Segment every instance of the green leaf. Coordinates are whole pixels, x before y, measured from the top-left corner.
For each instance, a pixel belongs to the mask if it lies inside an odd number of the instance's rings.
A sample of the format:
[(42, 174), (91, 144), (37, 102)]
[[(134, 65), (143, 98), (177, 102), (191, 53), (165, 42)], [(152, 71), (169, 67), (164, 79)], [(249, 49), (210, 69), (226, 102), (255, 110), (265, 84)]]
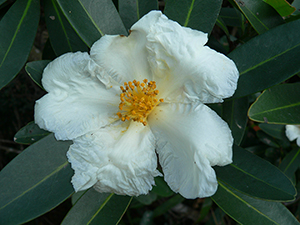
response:
[(199, 223), (205, 219), (205, 218), (209, 213), (211, 209), (213, 204), (211, 203), (213, 203), (211, 199), (212, 198), (205, 198), (201, 208), (201, 210), (199, 214), (199, 217), (197, 221)]
[(48, 38), (44, 46), (44, 48), (42, 54), (42, 59), (44, 60), (48, 60), (52, 61), (53, 60), (57, 57), (51, 45), (49, 38)]
[(89, 190), (83, 190), (85, 191), (80, 191), (73, 193), (72, 197), (71, 198), (72, 205), (74, 205), (85, 193)]
[(285, 127), (284, 125), (272, 124), (267, 124), (263, 123), (265, 124), (259, 124), (259, 127), (265, 132), (271, 136), (278, 139), (283, 140), (287, 140), (285, 133)]
[(285, 17), (291, 15), (296, 9), (296, 8), (292, 6), (285, 0), (264, 0), (267, 4), (271, 5), (282, 17)]
[(300, 149), (297, 148), (297, 149), (292, 150), (283, 160), (279, 166), (279, 170), (280, 169), (291, 179), (292, 179), (296, 171), (299, 167), (300, 163)]
[(248, 95), (265, 89), (275, 85), (287, 79), (300, 71), (300, 63), (296, 59), (300, 54), (300, 19), (292, 22), (279, 26), (267, 32), (252, 39), (245, 44), (242, 45), (233, 51), (228, 55), (236, 64), (240, 73), (240, 77), (238, 81), (238, 86), (233, 98), (236, 98)]
[(68, 52), (74, 52), (79, 51), (88, 52), (88, 47), (81, 39), (77, 34), (65, 17), (62, 12), (56, 1), (57, 0), (45, 0), (44, 3), (45, 18), (47, 29), (49, 33), (49, 38), (54, 51), (57, 56), (61, 55)]
[(0, 5), (1, 5), (7, 1), (8, 0), (0, 0)]
[(217, 18), (216, 25), (220, 27), (228, 37), (230, 36), (229, 32), (225, 23), (220, 16)]
[(222, 0), (168, 0), (165, 6), (164, 13), (171, 19), (176, 21), (183, 26), (191, 27), (191, 28), (199, 30), (206, 33), (210, 34), (215, 24), (219, 14), (222, 4)]
[(44, 130), (39, 128), (39, 126), (33, 122), (31, 122), (22, 128), (15, 134), (14, 141), (21, 144), (31, 144), (41, 139), (50, 134), (50, 132)]
[(255, 0), (257, 1), (249, 0), (234, 0), (239, 8), (248, 20), (253, 27), (257, 32), (257, 33), (261, 34), (269, 30), (270, 29), (275, 27), (284, 23), (283, 19), (282, 18), (271, 6), (261, 0)]
[(155, 209), (153, 212), (153, 217), (155, 217), (159, 216), (163, 214), (178, 204), (185, 200), (186, 199), (181, 196), (182, 195), (177, 194), (165, 202), (161, 205), (156, 208)]
[(11, 81), (18, 73), (21, 69), (25, 63), (31, 50), (37, 29), (38, 24), (39, 20), (39, 15), (40, 9), (38, 0), (17, 0), (14, 4), (0, 21), (0, 89), (1, 89)]
[(70, 181), (74, 171), (70, 167), (66, 157), (66, 153), (71, 142), (61, 142), (56, 141), (53, 135), (49, 135), (38, 142), (34, 143), (15, 158), (0, 172), (0, 178), (1, 184), (6, 184), (0, 186), (0, 213), (1, 223), (6, 225), (13, 224), (21, 224), (47, 212), (62, 202), (73, 193), (73, 188)]
[(300, 0), (294, 0), (292, 4), (292, 5), (296, 10), (293, 14), (294, 17), (298, 15), (299, 17), (300, 11)]
[(246, 127), (248, 119), (247, 117), (248, 105), (248, 97), (244, 97), (244, 98), (226, 101), (222, 104), (223, 108), (222, 113), (222, 117), (228, 124), (232, 132), (234, 139), (235, 144), (239, 145), (241, 143)]
[(226, 184), (235, 189), (251, 196), (259, 198), (268, 200), (281, 201), (288, 201), (293, 200), (296, 194), (296, 191), (292, 183), (279, 169), (268, 162), (255, 155), (254, 155), (239, 147), (234, 144), (233, 153), (233, 163), (229, 165), (222, 167), (214, 167), (219, 181)]
[(155, 187), (154, 185), (152, 191), (158, 195), (164, 197), (169, 197), (174, 194), (174, 193), (167, 184), (164, 180), (164, 178), (162, 177), (155, 177)]
[(71, 225), (94, 224), (109, 225), (114, 224), (118, 224), (128, 207), (131, 201), (132, 197), (126, 196), (120, 196), (115, 194), (103, 193), (98, 192), (92, 188), (85, 193), (75, 204), (69, 212), (63, 221), (61, 225), (66, 225), (73, 224)]
[(281, 124), (300, 124), (300, 83), (296, 83), (292, 84), (284, 84), (276, 86), (264, 91), (250, 107), (248, 114), (250, 118), (255, 121), (261, 122)]
[(144, 205), (149, 205), (153, 203), (155, 200), (156, 202), (157, 196), (157, 194), (153, 192), (151, 192), (146, 195), (140, 195), (137, 197), (135, 197), (135, 199)]
[(144, 15), (148, 13), (149, 11), (158, 9), (158, 1), (156, 0), (121, 0), (123, 1), (119, 1), (119, 10), (120, 16), (127, 30)]
[(38, 61), (28, 62), (25, 67), (25, 69), (27, 73), (36, 84), (43, 89), (41, 81), (44, 68), (47, 66), (50, 61), (51, 60), (42, 60)]
[(271, 147), (278, 148), (280, 147), (277, 142), (276, 142), (274, 138), (260, 130), (259, 130), (256, 132), (257, 136), (261, 142)]
[(126, 30), (116, 9), (112, 1), (110, 0), (100, 0), (96, 1), (82, 0), (57, 0), (59, 4), (65, 15), (76, 31), (85, 43), (90, 47), (91, 47), (93, 43), (99, 39), (105, 34), (114, 34), (127, 35)]
[(239, 223), (242, 224), (247, 224), (280, 225), (286, 224), (291, 225), (299, 225), (299, 223), (289, 210), (279, 202), (275, 202), (265, 201), (253, 198), (238, 192), (234, 190), (222, 182), (219, 182), (219, 186), (217, 191), (215, 195), (211, 197), (216, 204), (231, 217)]
[(227, 26), (237, 27), (241, 27), (245, 21), (244, 22), (244, 18), (243, 14), (240, 13), (240, 11), (234, 8), (221, 8), (220, 14), (219, 17), (224, 21)]

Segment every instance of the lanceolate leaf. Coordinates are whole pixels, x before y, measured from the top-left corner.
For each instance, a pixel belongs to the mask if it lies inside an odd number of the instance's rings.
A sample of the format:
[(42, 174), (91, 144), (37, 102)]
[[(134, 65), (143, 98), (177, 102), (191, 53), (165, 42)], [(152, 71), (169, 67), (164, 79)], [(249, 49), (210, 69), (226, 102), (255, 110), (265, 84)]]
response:
[(219, 16), (216, 21), (216, 23), (225, 33), (228, 37), (230, 36), (229, 32), (225, 23), (220, 16)]
[(126, 35), (127, 33), (125, 28), (115, 7), (111, 0), (100, 0), (96, 1), (84, 0), (58, 0), (58, 2), (65, 15), (76, 31), (86, 44), (91, 47), (94, 42), (101, 38), (105, 34), (119, 34)]
[(43, 71), (46, 66), (47, 66), (50, 61), (51, 60), (43, 60), (39, 61), (36, 61), (30, 62), (26, 64), (25, 69), (27, 73), (35, 83), (43, 89), (41, 82)]
[(38, 0), (17, 0), (14, 4), (0, 21), (0, 85), (0, 89), (2, 88), (12, 80), (22, 68), (26, 61), (30, 52), (35, 36), (37, 29), (39, 19), (39, 15), (40, 9)]
[(265, 201), (253, 198), (238, 192), (228, 186), (222, 182), (219, 182), (219, 186), (217, 192), (212, 198), (213, 200), (219, 207), (240, 224), (250, 224), (277, 225), (281, 225), (285, 224), (292, 225), (299, 225), (299, 223), (296, 219), (285, 206), (278, 202)]
[(296, 8), (292, 6), (287, 2), (289, 1), (283, 0), (263, 0), (270, 5), (283, 17), (285, 17), (291, 15), (296, 9)]
[(206, 33), (210, 33), (215, 24), (221, 8), (222, 0), (167, 0), (165, 8), (164, 13), (171, 19), (176, 21), (183, 26), (185, 26), (202, 31)]
[(47, 212), (62, 202), (73, 193), (73, 188), (70, 181), (73, 174), (66, 157), (66, 153), (71, 142), (60, 142), (56, 141), (53, 135), (50, 135), (30, 146), (8, 164), (0, 173), (0, 183), (6, 185), (0, 185), (0, 212), (1, 224), (10, 225), (21, 224)]
[(156, 216), (162, 215), (175, 206), (181, 202), (185, 200), (181, 195), (177, 194), (173, 196), (173, 197), (169, 199), (158, 207), (153, 211), (153, 217), (158, 217)]
[(239, 27), (243, 26), (244, 20), (245, 20), (243, 14), (241, 14), (241, 12), (235, 8), (223, 8), (225, 7), (221, 8), (221, 9), (219, 17), (224, 21), (227, 26)]
[(0, 5), (1, 5), (7, 1), (8, 0), (0, 0)]
[(300, 20), (297, 20), (274, 28), (263, 34), (256, 37), (239, 47), (228, 55), (229, 57), (233, 59), (239, 69), (240, 75), (238, 83), (238, 87), (233, 97), (235, 98), (245, 96), (265, 89), (275, 85), (285, 80), (300, 71), (300, 64), (297, 58), (300, 54), (300, 28)]
[(165, 197), (169, 197), (174, 194), (174, 193), (167, 184), (162, 177), (155, 177), (155, 184), (157, 185), (153, 186), (153, 187), (152, 191), (158, 195), (161, 196)]
[(45, 12), (45, 18), (51, 44), (57, 56), (58, 56), (67, 52), (72, 52), (81, 51), (85, 52), (88, 51), (88, 47), (80, 38), (65, 17), (56, 1), (57, 0), (46, 0), (44, 8)]
[(219, 182), (225, 183), (231, 187), (248, 195), (259, 198), (268, 200), (281, 201), (286, 201), (293, 200), (296, 194), (296, 191), (291, 181), (279, 169), (268, 162), (262, 159), (255, 155), (250, 153), (243, 149), (235, 145), (234, 146), (233, 159), (233, 163), (227, 166), (223, 167), (213, 167), (216, 171)]
[(300, 83), (296, 83), (292, 84), (284, 84), (273, 87), (263, 92), (251, 106), (248, 113), (249, 117), (254, 121), (270, 123), (285, 124), (300, 124)]
[(234, 0), (239, 8), (243, 13), (248, 20), (256, 31), (260, 34), (261, 34), (267, 31), (272, 28), (284, 23), (284, 22), (281, 16), (269, 5), (261, 0), (257, 1), (249, 0)]
[(247, 117), (248, 105), (248, 99), (249, 98), (245, 97), (243, 98), (226, 101), (222, 104), (223, 108), (222, 113), (222, 117), (228, 124), (232, 132), (235, 144), (239, 145), (241, 143), (245, 130), (248, 119)]
[(148, 13), (149, 11), (158, 9), (158, 1), (156, 0), (121, 0), (123, 1), (119, 1), (119, 12), (122, 20), (127, 30), (144, 15)]
[(77, 225), (87, 224), (85, 225), (94, 224), (109, 225), (114, 224), (118, 224), (128, 207), (131, 201), (132, 197), (126, 196), (120, 196), (115, 194), (105, 193), (100, 193), (93, 189), (91, 189), (82, 195), (69, 212), (63, 221), (61, 225), (70, 225), (68, 224)]
[(271, 136), (278, 139), (283, 140), (288, 140), (285, 134), (285, 126), (283, 125), (275, 124), (271, 124), (261, 123), (263, 124), (259, 124), (259, 127), (265, 132)]
[(293, 150), (292, 150), (283, 160), (279, 166), (279, 170), (280, 169), (291, 179), (292, 179), (296, 171), (299, 167), (300, 163), (300, 149), (298, 148)]
[(14, 141), (18, 143), (25, 144), (31, 144), (41, 139), (50, 134), (50, 132), (40, 129), (38, 125), (33, 122), (31, 122), (22, 128), (15, 134)]

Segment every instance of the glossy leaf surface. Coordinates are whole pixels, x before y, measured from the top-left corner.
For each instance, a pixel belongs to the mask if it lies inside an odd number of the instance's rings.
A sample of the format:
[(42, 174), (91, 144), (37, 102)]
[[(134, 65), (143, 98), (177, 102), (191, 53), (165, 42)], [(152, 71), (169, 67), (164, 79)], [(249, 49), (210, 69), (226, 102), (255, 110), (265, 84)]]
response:
[(167, 0), (164, 12), (168, 17), (168, 18), (176, 21), (183, 26), (185, 26), (202, 31), (202, 32), (210, 34), (215, 24), (221, 8), (222, 0)]
[(94, 42), (101, 38), (105, 34), (119, 34), (126, 35), (127, 33), (125, 28), (115, 7), (111, 0), (101, 0), (97, 1), (83, 0), (58, 0), (58, 2), (65, 15), (76, 31), (86, 44), (91, 47)]
[(149, 11), (158, 9), (158, 1), (156, 0), (121, 0), (123, 1), (119, 1), (119, 10), (120, 16), (127, 30), (129, 30), (132, 25), (136, 22), (144, 15), (148, 13)]
[(40, 9), (38, 0), (17, 0), (14, 4), (3, 17), (0, 22), (0, 90), (13, 79), (21, 69), (25, 63), (31, 50), (37, 29), (39, 18)]
[(215, 203), (232, 218), (241, 224), (249, 224), (280, 225), (284, 224), (295, 225), (299, 225), (299, 223), (296, 219), (285, 206), (278, 202), (265, 201), (253, 198), (234, 190), (222, 182), (219, 182), (219, 186), (217, 192), (212, 198)]
[(287, 2), (289, 1), (283, 0), (263, 0), (270, 5), (283, 17), (289, 16), (291, 14), (296, 10), (296, 8), (292, 6)]
[(38, 125), (33, 122), (31, 122), (22, 128), (15, 134), (14, 141), (21, 144), (31, 144), (45, 137), (50, 134), (50, 132), (40, 129)]
[(68, 52), (73, 52), (80, 51), (87, 52), (88, 48), (86, 44), (82, 41), (65, 17), (60, 8), (56, 0), (46, 0), (44, 8), (45, 12), (45, 18), (47, 29), (49, 33), (50, 42), (57, 56), (61, 55)]
[(0, 213), (1, 223), (6, 225), (13, 224), (21, 224), (47, 212), (62, 202), (73, 193), (73, 188), (70, 181), (73, 172), (65, 156), (71, 142), (60, 142), (56, 141), (53, 135), (49, 135), (38, 142), (34, 143), (15, 158), (0, 172), (0, 183), (5, 185), (0, 185)]
[(267, 32), (252, 39), (236, 49), (228, 55), (236, 64), (240, 73), (240, 77), (238, 81), (238, 87), (233, 97), (234, 98), (245, 96), (265, 89), (275, 85), (287, 79), (300, 71), (300, 64), (297, 59), (300, 54), (300, 28), (300, 19), (277, 27)]
[(292, 84), (284, 84), (273, 87), (263, 92), (251, 106), (248, 113), (250, 119), (260, 122), (274, 123), (281, 124), (300, 124), (300, 83), (296, 83)]
[(235, 145), (234, 146), (233, 159), (233, 163), (229, 165), (222, 167), (214, 167), (217, 174), (218, 180), (230, 186), (235, 189), (254, 197), (270, 200), (279, 201), (286, 201), (293, 200), (296, 194), (296, 191), (292, 183), (278, 168), (266, 161), (255, 155), (250, 153), (243, 149)]
[(276, 10), (266, 3), (260, 0), (261, 1), (243, 0), (235, 0), (236, 3), (239, 8), (257, 32), (257, 33), (261, 34), (267, 31), (272, 28), (284, 23), (284, 22), (280, 15), (276, 12)]
[(115, 194), (105, 193), (100, 193), (92, 188), (82, 195), (69, 212), (63, 221), (61, 225), (66, 225), (73, 224), (71, 225), (92, 224), (99, 224), (103, 225), (118, 224), (128, 207), (130, 203), (132, 198), (128, 196), (120, 196)]
[(42, 76), (44, 68), (47, 66), (50, 61), (51, 60), (40, 60), (42, 61), (37, 61), (29, 62), (26, 64), (25, 69), (27, 73), (36, 84), (43, 89), (41, 81), (42, 80)]

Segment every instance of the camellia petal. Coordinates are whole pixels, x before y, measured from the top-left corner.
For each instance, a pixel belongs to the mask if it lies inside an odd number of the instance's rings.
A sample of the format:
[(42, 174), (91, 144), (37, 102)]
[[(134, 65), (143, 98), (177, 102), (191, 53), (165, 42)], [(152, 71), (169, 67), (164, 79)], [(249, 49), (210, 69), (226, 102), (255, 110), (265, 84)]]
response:
[[(162, 95), (167, 97), (165, 101), (172, 101), (180, 95), (184, 98), (194, 101), (199, 100), (204, 103), (211, 103), (222, 102), (222, 99), (232, 96), (236, 89), (239, 73), (233, 61), (228, 58), (224, 55), (217, 52), (204, 45), (207, 41), (207, 35), (200, 31), (193, 30), (189, 28), (182, 27), (177, 23), (168, 19), (162, 14), (155, 24), (149, 29), (150, 31), (147, 37), (147, 41), (146, 45), (149, 52), (149, 60), (152, 70), (158, 83), (158, 88), (163, 90)], [(161, 82), (158, 82), (158, 78), (163, 78)], [(157, 17), (157, 15), (152, 17)]]
[(157, 107), (150, 116), (148, 121), (152, 131), (157, 139), (157, 150), (159, 157), (160, 163), (163, 169), (165, 179), (174, 192), (178, 192), (183, 196), (187, 198), (207, 197), (213, 195), (217, 188), (217, 182), (215, 173), (211, 166), (218, 165), (222, 166), (231, 163), (232, 159), (232, 149), (233, 139), (229, 127), (216, 113), (206, 106), (201, 103), (185, 104), (163, 104)]
[(67, 155), (75, 172), (72, 181), (75, 190), (78, 191), (93, 187), (100, 192), (111, 192), (133, 196), (148, 193), (154, 184), (154, 177), (160, 175), (157, 169), (156, 147), (166, 181), (172, 189), (187, 198), (207, 197), (213, 195), (217, 188), (216, 174), (211, 166), (217, 165), (222, 166), (231, 163), (233, 141), (229, 127), (219, 116), (203, 103), (222, 102), (224, 98), (230, 97), (237, 87), (238, 71), (234, 63), (227, 57), (205, 46), (208, 34), (184, 27), (170, 20), (159, 11), (151, 11), (131, 27), (129, 37), (121, 35), (105, 35), (92, 46), (90, 56), (86, 53), (71, 53), (63, 55), (48, 65), (43, 74), (43, 85), (48, 92), (44, 97), (37, 101), (35, 109), (35, 121), (41, 128), (54, 132), (58, 140), (73, 140), (74, 144), (70, 148)]
[(292, 141), (296, 140), (297, 145), (300, 147), (300, 125), (286, 125), (286, 135), (290, 141)]
[(145, 48), (146, 35), (140, 32), (132, 31), (128, 37), (124, 36), (116, 35), (106, 35), (99, 40), (100, 41), (95, 42), (91, 49), (91, 58), (106, 71), (102, 75), (102, 79), (105, 84), (110, 85), (111, 79), (121, 85), (125, 82), (136, 80), (141, 81), (145, 79), (152, 80), (153, 76), (152, 76), (147, 57), (148, 56), (146, 46)]
[(157, 160), (155, 152), (154, 137), (148, 126), (144, 126), (140, 123), (130, 122), (124, 123), (119, 122), (101, 129), (95, 132), (87, 134), (74, 140), (74, 144), (70, 148), (67, 155), (72, 167), (76, 171), (72, 179), (73, 186), (76, 191), (84, 190), (92, 186), (100, 192), (112, 192), (123, 195), (136, 196), (142, 194), (147, 194), (154, 184), (154, 177), (161, 174), (156, 170), (157, 164)]
[(96, 75), (96, 69), (93, 71), (89, 70), (93, 62), (87, 53), (78, 52), (66, 54), (56, 59), (45, 68), (43, 75), (42, 83), (44, 87), (49, 93), (36, 102), (35, 109), (35, 122), (43, 129), (54, 132), (57, 139), (62, 140), (70, 140), (106, 125), (116, 120), (115, 114), (118, 109), (119, 100), (118, 93), (120, 91), (113, 88), (107, 89), (104, 84), (100, 82)]

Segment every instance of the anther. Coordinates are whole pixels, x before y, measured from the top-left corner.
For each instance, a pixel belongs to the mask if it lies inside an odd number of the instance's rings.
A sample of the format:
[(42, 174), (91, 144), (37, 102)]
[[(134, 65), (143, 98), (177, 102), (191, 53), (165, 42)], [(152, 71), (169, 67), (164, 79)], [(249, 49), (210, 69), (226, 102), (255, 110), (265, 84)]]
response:
[(120, 95), (120, 101), (119, 108), (121, 112), (118, 112), (117, 115), (122, 121), (131, 120), (131, 119), (136, 122), (141, 122), (145, 127), (147, 124), (147, 117), (156, 106), (161, 102), (163, 102), (163, 98), (162, 100), (155, 97), (160, 93), (156, 88), (156, 81), (149, 81), (145, 78), (142, 82), (134, 80), (128, 82), (124, 82), (124, 86), (119, 86), (122, 92)]

